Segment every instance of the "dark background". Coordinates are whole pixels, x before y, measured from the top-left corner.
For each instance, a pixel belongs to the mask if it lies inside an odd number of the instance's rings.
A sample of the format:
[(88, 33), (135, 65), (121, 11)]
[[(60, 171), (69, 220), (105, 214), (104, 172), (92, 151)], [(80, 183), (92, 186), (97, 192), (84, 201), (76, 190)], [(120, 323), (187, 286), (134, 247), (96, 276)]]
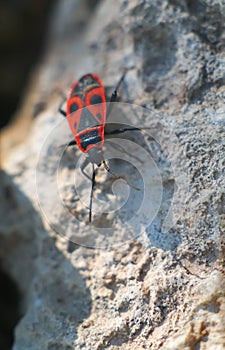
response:
[[(22, 99), (25, 88), (29, 80), (30, 73), (40, 58), (45, 46), (45, 41), (48, 31), (48, 22), (52, 8), (56, 1), (50, 0), (2, 0), (0, 3), (0, 45), (1, 49), (0, 62), (0, 128), (6, 126), (12, 119), (14, 114)], [(0, 350), (7, 350), (11, 349), (14, 338), (14, 327), (21, 316), (20, 311), (20, 294), (15, 283), (2, 268), (2, 264), (0, 260)]]
[(0, 45), (1, 49), (0, 62), (0, 74), (1, 78), (0, 87), (0, 127), (5, 126), (12, 118), (23, 95), (24, 89), (29, 78), (29, 74), (39, 59), (44, 48), (46, 36), (48, 29), (48, 21), (51, 10), (56, 1), (50, 0), (4, 0), (0, 2)]

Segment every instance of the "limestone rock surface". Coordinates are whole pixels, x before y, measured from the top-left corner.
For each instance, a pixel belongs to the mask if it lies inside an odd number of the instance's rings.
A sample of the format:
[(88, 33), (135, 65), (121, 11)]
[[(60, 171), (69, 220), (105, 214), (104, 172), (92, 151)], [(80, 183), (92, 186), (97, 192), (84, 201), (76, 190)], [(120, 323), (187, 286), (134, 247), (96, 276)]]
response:
[[(225, 180), (225, 2), (213, 0), (150, 0), (112, 0), (104, 1), (59, 1), (52, 19), (46, 55), (35, 73), (35, 84), (30, 88), (35, 93), (29, 108), (30, 117), (35, 116), (29, 134), (22, 144), (15, 148), (3, 166), (10, 177), (20, 204), (4, 212), (1, 228), (1, 261), (22, 292), (22, 317), (16, 327), (13, 350), (37, 350), (108, 349), (221, 350), (225, 348), (225, 282), (224, 278)], [(68, 90), (71, 84), (84, 74), (90, 72), (99, 74), (110, 95), (125, 69), (129, 69), (119, 91), (119, 102), (111, 116), (114, 123), (151, 127), (150, 131), (115, 137), (105, 154), (117, 158), (109, 162), (114, 171), (125, 174), (131, 184), (139, 187), (140, 191), (130, 188), (120, 180), (112, 184), (112, 178), (99, 169), (93, 201), (93, 223), (87, 224), (90, 184), (80, 173), (81, 151), (60, 147), (70, 141), (71, 134), (66, 122), (57, 112), (62, 93)]]

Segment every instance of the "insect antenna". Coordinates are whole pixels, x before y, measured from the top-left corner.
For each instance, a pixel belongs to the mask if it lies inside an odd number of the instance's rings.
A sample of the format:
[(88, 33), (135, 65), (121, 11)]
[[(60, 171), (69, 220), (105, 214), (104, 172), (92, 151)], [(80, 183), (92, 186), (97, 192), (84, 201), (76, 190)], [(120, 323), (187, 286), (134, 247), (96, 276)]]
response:
[(92, 210), (93, 194), (95, 184), (96, 170), (94, 167), (94, 164), (92, 164), (92, 171), (93, 169), (92, 178), (92, 184), (90, 196), (89, 212), (89, 222), (93, 221), (92, 220)]
[(124, 80), (125, 77), (129, 69), (127, 67), (126, 70), (125, 68), (122, 76), (116, 86), (113, 92), (108, 105), (107, 110), (107, 118), (108, 120), (109, 116), (111, 113), (113, 105), (113, 102), (116, 102), (117, 96), (117, 91)]
[(136, 190), (140, 191), (140, 188), (137, 187), (129, 183), (124, 175), (114, 174), (116, 173), (112, 172), (108, 165), (106, 163), (104, 159), (103, 163), (105, 170), (110, 174), (116, 179), (122, 179), (132, 188)]

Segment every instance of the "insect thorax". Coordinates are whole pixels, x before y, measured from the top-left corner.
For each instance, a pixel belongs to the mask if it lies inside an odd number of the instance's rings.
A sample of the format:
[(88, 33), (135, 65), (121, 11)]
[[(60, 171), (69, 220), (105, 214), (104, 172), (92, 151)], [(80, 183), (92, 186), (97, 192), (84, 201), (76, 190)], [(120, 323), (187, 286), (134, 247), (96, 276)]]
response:
[(75, 88), (72, 90), (70, 98), (71, 97), (75, 96), (79, 96), (82, 98), (84, 98), (87, 92), (93, 90), (94, 88), (98, 88), (101, 86), (97, 80), (91, 74), (87, 74), (81, 78)]

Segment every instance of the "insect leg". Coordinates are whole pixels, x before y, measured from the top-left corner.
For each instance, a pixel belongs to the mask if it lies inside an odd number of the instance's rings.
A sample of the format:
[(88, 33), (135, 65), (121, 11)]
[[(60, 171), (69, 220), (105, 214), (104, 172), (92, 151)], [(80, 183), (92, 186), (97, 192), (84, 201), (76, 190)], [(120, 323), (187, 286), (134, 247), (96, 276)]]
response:
[(82, 164), (81, 165), (81, 170), (82, 174), (90, 180), (92, 181), (92, 179), (84, 170), (89, 163), (88, 159), (86, 158)]
[(65, 96), (64, 98), (61, 102), (58, 108), (59, 113), (60, 113), (65, 117), (66, 117), (66, 113), (62, 108), (62, 107), (66, 100)]
[(110, 99), (107, 111), (107, 118), (108, 118), (112, 108), (113, 104), (113, 102), (115, 102), (117, 98), (117, 91), (119, 88), (125, 77), (127, 73), (128, 69), (125, 69), (123, 74), (116, 86), (115, 89), (112, 94)]
[(72, 140), (72, 142), (71, 140), (67, 146), (68, 147), (70, 147), (76, 145), (76, 141), (74, 140)]
[[(122, 128), (110, 131), (107, 131), (106, 127), (104, 131), (105, 139), (109, 139), (113, 137), (115, 135), (120, 134), (131, 131), (136, 131), (140, 132), (143, 136), (147, 136), (149, 141), (155, 141), (155, 138), (149, 134), (145, 135), (146, 134), (141, 132), (144, 130), (151, 130), (155, 128), (149, 127), (139, 127), (141, 128), (135, 127), (132, 127), (128, 128)], [(127, 153), (126, 151), (125, 153)]]
[(140, 128), (135, 127), (131, 128), (122, 128), (110, 131), (107, 131), (106, 128), (104, 133), (106, 137), (110, 138), (110, 135), (114, 135), (123, 133), (129, 131), (140, 131)]
[(67, 147), (75, 146), (76, 145), (76, 141), (74, 140), (71, 141), (67, 144), (63, 144), (57, 147), (58, 148), (63, 148), (61, 147), (66, 148), (65, 153), (67, 149)]
[(125, 77), (127, 73), (128, 69), (125, 69), (124, 72), (116, 86), (114, 92), (113, 92), (111, 97), (110, 102), (115, 102), (117, 97), (117, 91), (119, 88)]
[(132, 127), (130, 128), (122, 128), (110, 131), (105, 130), (105, 136), (109, 138), (110, 138), (110, 135), (114, 135), (123, 133), (129, 131), (138, 131), (140, 132), (142, 130), (148, 130), (153, 128), (149, 127), (140, 128), (136, 127)]
[(92, 177), (92, 184), (90, 196), (89, 212), (89, 222), (93, 221), (92, 220), (92, 206), (93, 198), (93, 194), (95, 183), (96, 170), (94, 168), (94, 164), (92, 164), (92, 172), (93, 170)]
[(115, 173), (111, 171), (110, 167), (107, 165), (105, 161), (103, 161), (103, 164), (106, 171), (110, 174), (116, 179), (122, 179), (132, 188), (139, 191), (140, 189), (137, 187), (133, 185), (128, 182), (124, 175), (115, 174)]

